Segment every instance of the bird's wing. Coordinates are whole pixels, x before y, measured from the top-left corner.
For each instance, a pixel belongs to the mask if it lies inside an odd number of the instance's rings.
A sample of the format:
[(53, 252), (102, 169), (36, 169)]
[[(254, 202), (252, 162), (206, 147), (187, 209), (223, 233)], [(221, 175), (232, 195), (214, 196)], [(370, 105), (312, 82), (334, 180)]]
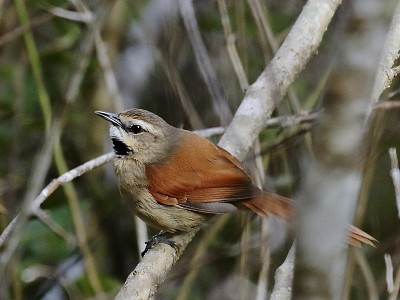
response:
[(239, 161), (226, 151), (219, 147), (214, 145), (204, 138), (182, 130), (177, 149), (173, 151), (165, 162), (146, 166), (146, 172), (149, 191), (158, 202), (167, 205), (175, 205), (194, 210), (210, 213), (221, 213), (230, 211), (236, 208), (230, 202), (249, 199), (259, 195), (263, 192), (255, 186)]

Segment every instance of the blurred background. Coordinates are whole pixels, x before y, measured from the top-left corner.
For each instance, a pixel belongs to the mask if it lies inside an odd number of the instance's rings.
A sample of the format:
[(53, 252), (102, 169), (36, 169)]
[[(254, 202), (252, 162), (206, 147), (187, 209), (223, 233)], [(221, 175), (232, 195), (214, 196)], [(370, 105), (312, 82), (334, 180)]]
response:
[[(0, 230), (3, 231), (23, 206), (24, 199), (33, 199), (53, 179), (70, 169), (111, 150), (106, 122), (93, 114), (94, 110), (117, 111), (138, 106), (158, 114), (174, 126), (195, 130), (227, 125), (244, 96), (245, 89), (261, 74), (294, 23), (305, 2), (298, 0), (194, 0), (192, 10), (182, 11), (175, 0), (82, 0), (0, 1)], [(139, 234), (157, 234), (153, 228), (143, 231), (120, 199), (111, 166), (107, 165), (88, 173), (59, 189), (42, 204), (42, 211), (26, 220), (15, 248), (1, 263), (1, 299), (75, 299), (112, 298), (138, 262), (143, 246)], [(277, 124), (270, 124), (260, 135), (259, 145), (244, 161), (255, 178), (265, 178), (263, 187), (289, 197), (294, 197), (302, 179), (302, 156), (312, 155), (313, 141), (310, 131), (325, 99), (369, 98), (383, 45), (397, 0), (353, 0), (342, 3), (329, 27), (320, 48), (272, 115)], [(254, 299), (261, 288), (271, 292), (276, 268), (282, 263), (293, 240), (293, 232), (278, 221), (264, 221), (244, 213), (235, 213), (214, 220), (196, 236), (159, 290), (156, 299)], [(372, 175), (366, 199), (362, 200), (363, 221), (358, 225), (379, 240), (376, 248), (362, 247), (363, 266), (355, 265), (350, 294), (350, 299), (365, 299), (372, 294), (381, 299), (388, 298), (384, 254), (390, 254), (395, 274), (400, 268), (400, 235), (388, 148), (400, 146), (399, 105), (379, 105), (372, 108), (376, 114), (373, 132), (366, 147), (375, 161), (366, 161), (365, 166)], [(398, 80), (381, 97), (387, 103), (398, 100)], [(284, 123), (280, 117), (293, 115), (297, 121)], [(257, 161), (262, 163), (263, 173), (257, 175)], [(214, 135), (209, 138), (216, 143), (220, 136)]]

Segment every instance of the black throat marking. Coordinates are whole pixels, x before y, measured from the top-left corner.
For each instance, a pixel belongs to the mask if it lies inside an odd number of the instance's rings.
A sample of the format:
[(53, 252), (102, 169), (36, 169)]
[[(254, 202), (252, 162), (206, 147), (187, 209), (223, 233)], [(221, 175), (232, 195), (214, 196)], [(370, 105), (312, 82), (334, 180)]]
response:
[(133, 151), (123, 142), (118, 139), (114, 138), (112, 138), (113, 146), (114, 151), (117, 156), (122, 156), (129, 155), (127, 154)]

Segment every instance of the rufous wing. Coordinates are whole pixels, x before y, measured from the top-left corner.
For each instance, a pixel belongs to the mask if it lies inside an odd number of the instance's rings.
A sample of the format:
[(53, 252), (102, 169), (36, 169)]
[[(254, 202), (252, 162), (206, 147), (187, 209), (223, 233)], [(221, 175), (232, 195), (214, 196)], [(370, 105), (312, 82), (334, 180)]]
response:
[(292, 200), (275, 194), (264, 192), (254, 185), (251, 179), (244, 169), (243, 164), (224, 149), (214, 145), (205, 139), (187, 131), (181, 131), (177, 147), (166, 160), (160, 163), (146, 166), (146, 172), (149, 191), (158, 202), (165, 205), (172, 205), (195, 211), (214, 214), (219, 214), (234, 211), (237, 207), (246, 208), (262, 216), (273, 215), (288, 220), (293, 220), (293, 209)]
[[(146, 166), (146, 172), (149, 191), (157, 201), (165, 205), (177, 205), (190, 209), (212, 213), (221, 213), (220, 209), (229, 211), (232, 210), (232, 205), (222, 205), (224, 203), (234, 202), (249, 199), (264, 193), (254, 185), (240, 162), (224, 150), (214, 145), (207, 140), (190, 132), (182, 131), (179, 139), (178, 146), (165, 161), (155, 164)], [(221, 205), (215, 205), (217, 203), (221, 203)]]

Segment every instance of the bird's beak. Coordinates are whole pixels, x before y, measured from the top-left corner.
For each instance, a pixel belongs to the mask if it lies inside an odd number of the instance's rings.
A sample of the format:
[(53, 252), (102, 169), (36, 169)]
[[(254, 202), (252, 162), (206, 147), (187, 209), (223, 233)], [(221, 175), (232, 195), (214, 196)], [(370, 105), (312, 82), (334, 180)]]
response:
[(114, 113), (107, 112), (103, 111), (95, 111), (95, 115), (96, 114), (101, 117), (108, 121), (112, 124), (118, 127), (123, 128), (122, 122), (118, 116), (118, 114)]

